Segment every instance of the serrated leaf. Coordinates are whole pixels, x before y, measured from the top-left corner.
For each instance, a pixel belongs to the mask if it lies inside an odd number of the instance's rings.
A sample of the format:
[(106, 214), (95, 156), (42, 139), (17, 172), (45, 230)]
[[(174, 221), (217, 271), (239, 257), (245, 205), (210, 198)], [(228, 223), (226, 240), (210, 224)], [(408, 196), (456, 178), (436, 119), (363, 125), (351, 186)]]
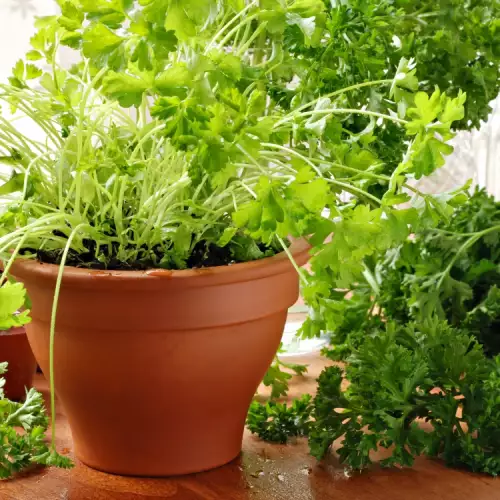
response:
[(103, 81), (103, 92), (118, 100), (122, 106), (127, 107), (140, 105), (144, 93), (149, 87), (148, 82), (138, 77), (127, 74), (110, 71)]
[(96, 23), (98, 24), (92, 24), (87, 28), (85, 30), (82, 38), (83, 40), (82, 49), (83, 53), (86, 57), (93, 58), (101, 56), (103, 54), (107, 54), (117, 48), (124, 41), (121, 37), (117, 35), (107, 27), (102, 24)]
[(175, 88), (187, 86), (192, 82), (191, 72), (184, 66), (180, 65), (176, 65), (164, 71), (157, 76), (155, 80), (155, 87), (161, 92), (167, 92), (172, 89)]
[(43, 58), (43, 56), (39, 51), (35, 50), (30, 50), (26, 55), (27, 60), (34, 61), (35, 61), (39, 60)]

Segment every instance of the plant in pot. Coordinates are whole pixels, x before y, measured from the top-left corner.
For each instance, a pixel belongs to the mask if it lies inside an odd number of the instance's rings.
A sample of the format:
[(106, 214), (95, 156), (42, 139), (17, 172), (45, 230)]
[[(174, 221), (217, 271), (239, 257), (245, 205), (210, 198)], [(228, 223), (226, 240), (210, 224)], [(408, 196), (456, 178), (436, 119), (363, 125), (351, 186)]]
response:
[(29, 320), (28, 311), (19, 312), (25, 305), (25, 291), (21, 284), (6, 282), (0, 289), (0, 360), (8, 363), (9, 369), (8, 373), (5, 377), (6, 381), (4, 388), (5, 396), (10, 399), (20, 401), (26, 396), (26, 390), (31, 387), (36, 367), (36, 362), (28, 342), (24, 326)]
[[(0, 220), (0, 253), (7, 262), (5, 271), (25, 284), (33, 306), (27, 334), (38, 362), (50, 379), (53, 420), (55, 391), (62, 400), (73, 434), (76, 456), (90, 466), (113, 473), (156, 476), (194, 472), (224, 464), (239, 454), (247, 408), (279, 345), (288, 307), (297, 300), (299, 281), (310, 280), (300, 269), (312, 251), (331, 279), (325, 288), (362, 272), (360, 259), (406, 237), (411, 227), (428, 222), (449, 211), (461, 193), (439, 198), (416, 191), (412, 207), (398, 211), (394, 207), (410, 199), (405, 192), (408, 179), (428, 174), (443, 164), (452, 123), (463, 118), (465, 94), (449, 97), (436, 90), (430, 95), (420, 91), (413, 62), (403, 59), (384, 81), (365, 81), (316, 97), (300, 88), (286, 107), (279, 98), (307, 73), (311, 60), (295, 56), (286, 48), (290, 38), (312, 47), (325, 42), (325, 4), (316, 0), (286, 2), (192, 1), (91, 2), (61, 1), (62, 16), (39, 19), (28, 61), (17, 63), (9, 85), (0, 85), (0, 99), (16, 112), (30, 119), (45, 137), (42, 142), (19, 132), (14, 122), (1, 117), (0, 146), (13, 171), (1, 191), (19, 195), (6, 206)], [(378, 174), (383, 165), (374, 146), (388, 123), (394, 123), (408, 134), (405, 153), (391, 176)], [(378, 88), (387, 99), (350, 107), (348, 93), (364, 87)], [(69, 71), (58, 66), (55, 53), (61, 44), (80, 51), (81, 61)], [(387, 180), (384, 194), (376, 196), (364, 188), (373, 179)], [(355, 134), (347, 125), (360, 115), (367, 125)], [(43, 73), (35, 63), (44, 58), (53, 70)], [(135, 428), (134, 442), (123, 438)]]
[[(8, 376), (9, 366), (8, 362), (0, 362), (0, 479), (6, 478), (29, 467), (34, 464), (53, 465), (61, 467), (70, 467), (71, 463), (68, 459), (52, 452), (45, 442), (45, 434), (48, 424), (42, 395), (34, 389), (26, 389), (22, 386), (22, 402), (16, 402), (9, 400), (5, 390), (12, 381), (16, 382), (25, 375), (27, 386), (35, 368), (32, 362), (30, 371), (26, 375), (17, 373), (14, 378)], [(28, 310), (18, 314), (18, 310), (25, 304), (25, 291), (21, 283), (4, 282), (0, 287), (0, 324), (5, 329), (20, 328), (29, 321)], [(15, 360), (20, 358), (18, 353), (8, 353)], [(19, 363), (14, 365), (14, 370), (19, 370)], [(10, 393), (18, 387), (14, 384)], [(0, 336), (0, 346), (3, 341)]]

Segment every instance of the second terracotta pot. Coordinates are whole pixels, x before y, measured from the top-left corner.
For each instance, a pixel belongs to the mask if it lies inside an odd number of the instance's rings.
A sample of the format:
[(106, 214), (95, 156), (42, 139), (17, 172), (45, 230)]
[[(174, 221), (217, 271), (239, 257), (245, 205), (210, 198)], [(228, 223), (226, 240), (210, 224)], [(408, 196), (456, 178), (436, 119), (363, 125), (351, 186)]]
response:
[(7, 398), (14, 401), (19, 401), (24, 399), (27, 389), (31, 388), (37, 365), (29, 344), (26, 333), (25, 328), (13, 328), (7, 331), (0, 331), (0, 362), (8, 362), (8, 371), (4, 376), (6, 380), (4, 391)]
[[(55, 344), (55, 371), (56, 391), (66, 411), (73, 435), (76, 456), (87, 465), (108, 472), (127, 475), (160, 476), (182, 474), (214, 468), (230, 461), (240, 453), (245, 420), (249, 404), (279, 345), (288, 309), (298, 298), (298, 275), (284, 253), (263, 260), (229, 266), (186, 271), (108, 272), (69, 268), (65, 269), (58, 310)], [(58, 267), (31, 261), (20, 261), (13, 266), (12, 274), (25, 284), (32, 302), (32, 322), (28, 327), (29, 339), (36, 357), (46, 376), (49, 372), (49, 324)], [(305, 264), (309, 247), (303, 242), (295, 242), (290, 249), (299, 264)]]

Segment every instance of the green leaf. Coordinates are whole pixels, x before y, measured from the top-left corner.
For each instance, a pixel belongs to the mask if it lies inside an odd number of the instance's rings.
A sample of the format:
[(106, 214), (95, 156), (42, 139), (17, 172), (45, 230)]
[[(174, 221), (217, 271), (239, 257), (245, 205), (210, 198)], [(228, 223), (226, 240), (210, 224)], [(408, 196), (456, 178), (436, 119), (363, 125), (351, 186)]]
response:
[(67, 46), (73, 49), (79, 49), (81, 45), (82, 41), (82, 36), (80, 33), (76, 32), (65, 32), (61, 37), (61, 44), (65, 46)]
[(219, 71), (227, 78), (233, 81), (237, 81), (241, 79), (242, 75), (242, 64), (240, 58), (232, 54), (226, 54), (222, 52), (211, 52), (210, 56), (212, 60), (216, 65)]
[(43, 58), (43, 56), (40, 52), (35, 50), (30, 50), (26, 55), (26, 57), (28, 60), (35, 61), (39, 60)]
[(165, 93), (175, 88), (189, 86), (192, 81), (192, 77), (190, 71), (185, 66), (177, 65), (164, 71), (157, 76), (155, 80), (155, 86), (160, 92)]
[(441, 111), (441, 104), (440, 102), (441, 94), (439, 90), (435, 90), (430, 99), (426, 92), (419, 92), (416, 94), (414, 99), (415, 107), (408, 109), (408, 115), (414, 119), (407, 126), (408, 133), (413, 134), (419, 132), (422, 127), (425, 127), (433, 122), (437, 117)]
[[(13, 171), (11, 177), (7, 182), (0, 186), (0, 196), (2, 196), (13, 193), (22, 191), (24, 187), (25, 175), (17, 173), (18, 172)], [(17, 163), (20, 160), (16, 160), (11, 156), (9, 157), (0, 157), (0, 163), (5, 163), (5, 160), (13, 160)]]
[(121, 37), (116, 34), (103, 24), (98, 23), (96, 24), (92, 24), (84, 30), (82, 48), (84, 56), (91, 58), (95, 58), (104, 54), (108, 54), (119, 46), (120, 46), (123, 41)]
[(149, 88), (149, 84), (141, 78), (127, 74), (110, 71), (103, 80), (103, 92), (118, 100), (122, 106), (127, 107), (140, 105), (142, 101), (142, 97), (145, 91)]
[(327, 202), (329, 191), (329, 184), (323, 179), (316, 179), (310, 182), (304, 183), (294, 182), (290, 187), (293, 193), (293, 196), (299, 199), (310, 212), (321, 212), (324, 208)]
[(24, 80), (25, 68), (24, 62), (22, 60), (18, 60), (12, 71), (14, 77), (21, 81)]
[(383, 197), (382, 200), (383, 204), (388, 206), (392, 206), (401, 204), (406, 203), (411, 199), (409, 195), (405, 193), (394, 194), (394, 193), (387, 192)]
[(309, 45), (314, 34), (316, 27), (316, 20), (314, 16), (306, 18), (294, 13), (288, 13), (286, 16), (286, 21), (288, 25), (297, 25), (303, 33), (307, 45)]
[(82, 27), (82, 23), (84, 19), (84, 15), (83, 11), (75, 6), (73, 2), (69, 1), (62, 2), (61, 9), (62, 14), (57, 20), (60, 25), (69, 31), (74, 31), (79, 29)]
[(148, 43), (144, 40), (140, 40), (137, 44), (130, 57), (130, 61), (137, 64), (140, 71), (149, 71), (153, 69), (152, 63), (152, 59), (149, 48)]
[(415, 174), (416, 179), (420, 179), (422, 176), (429, 175), (437, 169), (441, 167), (445, 164), (445, 156), (450, 154), (455, 150), (452, 146), (443, 142), (436, 138), (432, 137), (427, 137), (418, 147), (412, 157), (413, 168), (412, 170)]
[(188, 16), (180, 0), (172, 0), (167, 10), (164, 25), (165, 31), (173, 31), (179, 40), (187, 40), (196, 35), (196, 25)]
[(15, 283), (5, 282), (0, 288), (0, 330), (7, 330), (13, 327), (22, 326), (30, 321), (29, 312), (25, 310), (22, 314), (17, 314), (20, 309), (24, 306), (26, 299), (26, 293), (24, 287), (21, 283)]
[(25, 78), (26, 80), (30, 80), (35, 79), (39, 77), (43, 74), (42, 70), (35, 66), (31, 64), (27, 64), (25, 68), (26, 72)]
[(280, 222), (284, 222), (285, 218), (285, 214), (279, 200), (280, 199), (276, 192), (272, 189), (268, 191), (267, 201), (267, 207), (269, 210), (270, 214), (276, 221)]

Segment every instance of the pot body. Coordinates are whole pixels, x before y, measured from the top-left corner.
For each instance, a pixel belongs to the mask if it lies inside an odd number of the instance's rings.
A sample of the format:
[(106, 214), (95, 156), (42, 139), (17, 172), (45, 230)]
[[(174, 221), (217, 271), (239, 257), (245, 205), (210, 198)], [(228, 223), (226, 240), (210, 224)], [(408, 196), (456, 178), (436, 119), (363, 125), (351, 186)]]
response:
[[(222, 267), (180, 271), (107, 272), (70, 268), (65, 268), (56, 320), (55, 351), (55, 386), (68, 418), (73, 436), (76, 456), (87, 465), (103, 471), (125, 475), (162, 476), (190, 473), (214, 468), (234, 459), (240, 452), (246, 414), (252, 398), (279, 346), (288, 309), (298, 298), (298, 276), (285, 254), (257, 261)], [(49, 331), (52, 303), (58, 267), (31, 261), (19, 261), (13, 266), (12, 274), (25, 284), (32, 302), (32, 321), (27, 327), (29, 339), (38, 362), (47, 377), (49, 373)], [(308, 254), (307, 245), (301, 241), (293, 243), (291, 250), (300, 265), (306, 262)]]
[(20, 401), (24, 399), (26, 394), (26, 390), (32, 386), (33, 380), (37, 365), (29, 343), (24, 326), (19, 328), (13, 328), (7, 331), (0, 331), (0, 362), (8, 362), (8, 372), (4, 375), (6, 382), (4, 389), (5, 395), (8, 399), (15, 401)]

